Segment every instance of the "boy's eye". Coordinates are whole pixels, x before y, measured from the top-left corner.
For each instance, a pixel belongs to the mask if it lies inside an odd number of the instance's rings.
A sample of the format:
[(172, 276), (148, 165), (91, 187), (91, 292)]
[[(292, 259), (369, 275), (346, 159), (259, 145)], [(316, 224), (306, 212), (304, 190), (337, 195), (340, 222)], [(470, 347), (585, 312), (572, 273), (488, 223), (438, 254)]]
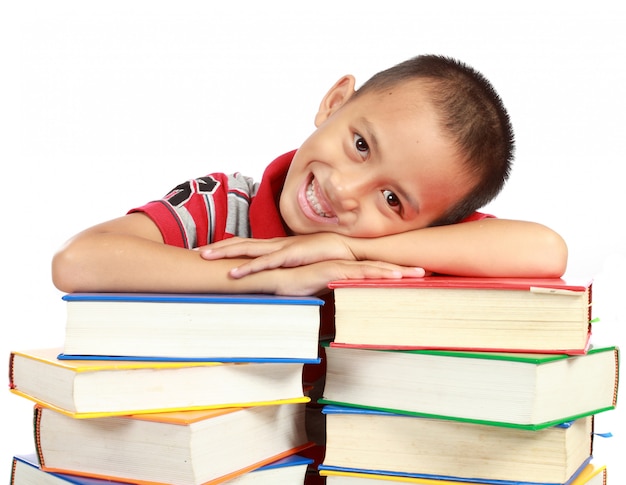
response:
[(400, 207), (401, 205), (400, 199), (399, 199), (395, 193), (389, 190), (383, 190), (382, 193), (384, 197), (386, 202), (389, 206), (393, 208)]
[(354, 145), (357, 151), (363, 155), (367, 155), (369, 152), (369, 147), (367, 143), (364, 138), (357, 134), (354, 134)]

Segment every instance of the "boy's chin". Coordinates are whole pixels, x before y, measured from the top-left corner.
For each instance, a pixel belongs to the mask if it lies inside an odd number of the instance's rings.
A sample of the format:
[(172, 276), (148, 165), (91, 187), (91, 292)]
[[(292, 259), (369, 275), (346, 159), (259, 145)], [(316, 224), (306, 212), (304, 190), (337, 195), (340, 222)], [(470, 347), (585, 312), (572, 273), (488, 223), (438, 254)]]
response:
[(325, 217), (314, 215), (316, 216), (308, 217), (304, 220), (300, 229), (305, 232), (310, 234), (322, 232), (334, 232), (332, 233), (340, 232), (340, 226), (338, 225), (339, 219), (336, 217)]
[(304, 211), (300, 211), (294, 218), (284, 217), (284, 224), (287, 230), (290, 235), (296, 235), (313, 234), (323, 232), (339, 232), (338, 217), (324, 217), (314, 213), (307, 213)]
[(294, 229), (288, 226), (286, 227), (288, 234), (292, 236), (299, 235), (309, 235), (326, 232), (329, 233), (340, 233), (336, 224), (318, 224), (305, 225), (299, 224), (301, 225), (294, 226)]

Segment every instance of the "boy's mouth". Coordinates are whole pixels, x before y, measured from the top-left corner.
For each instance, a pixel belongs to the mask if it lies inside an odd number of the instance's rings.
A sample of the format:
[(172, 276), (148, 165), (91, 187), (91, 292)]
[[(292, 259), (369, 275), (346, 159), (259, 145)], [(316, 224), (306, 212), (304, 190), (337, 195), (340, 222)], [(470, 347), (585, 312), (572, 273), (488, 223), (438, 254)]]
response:
[(336, 223), (338, 219), (334, 213), (330, 204), (321, 190), (314, 176), (312, 174), (308, 181), (300, 192), (300, 206), (307, 217), (312, 220), (327, 223)]
[(306, 193), (306, 197), (310, 205), (317, 214), (322, 217), (330, 217), (331, 210), (327, 209), (327, 205), (322, 203), (326, 201), (320, 194), (319, 187), (314, 178), (313, 177), (307, 187)]

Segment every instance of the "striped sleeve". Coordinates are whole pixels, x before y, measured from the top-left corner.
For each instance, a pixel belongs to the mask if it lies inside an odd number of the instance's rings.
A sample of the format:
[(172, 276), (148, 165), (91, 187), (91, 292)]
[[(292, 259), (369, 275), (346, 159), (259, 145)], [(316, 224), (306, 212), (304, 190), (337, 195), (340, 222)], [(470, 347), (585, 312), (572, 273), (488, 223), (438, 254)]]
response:
[(226, 232), (226, 222), (228, 211), (227, 195), (228, 191), (228, 176), (224, 174), (213, 174), (184, 182), (173, 189), (163, 198), (133, 209), (129, 213), (138, 212), (145, 213), (158, 227), (166, 244), (187, 248), (192, 248), (204, 245), (214, 241), (224, 239)]

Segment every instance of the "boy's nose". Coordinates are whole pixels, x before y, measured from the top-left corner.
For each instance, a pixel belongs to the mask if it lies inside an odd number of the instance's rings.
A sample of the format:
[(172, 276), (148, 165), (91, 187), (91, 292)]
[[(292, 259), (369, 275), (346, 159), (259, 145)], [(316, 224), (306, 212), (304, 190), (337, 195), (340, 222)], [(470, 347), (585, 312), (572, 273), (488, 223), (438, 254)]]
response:
[(346, 173), (336, 173), (330, 179), (332, 192), (329, 195), (337, 210), (352, 211), (358, 208), (365, 194), (371, 185), (371, 178), (365, 174), (352, 172)]

